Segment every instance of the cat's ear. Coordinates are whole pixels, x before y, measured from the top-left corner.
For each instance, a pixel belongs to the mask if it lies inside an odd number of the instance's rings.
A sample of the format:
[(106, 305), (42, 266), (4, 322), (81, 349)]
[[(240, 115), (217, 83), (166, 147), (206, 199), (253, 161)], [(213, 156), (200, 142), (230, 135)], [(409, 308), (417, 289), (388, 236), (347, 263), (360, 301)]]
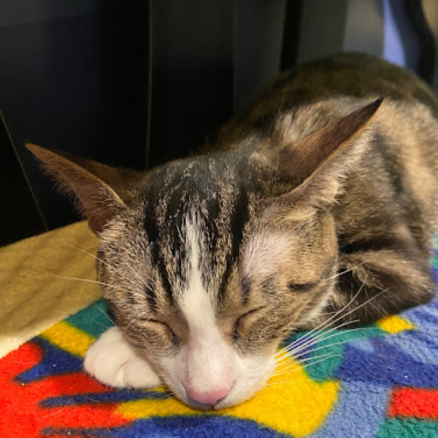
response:
[(67, 157), (33, 144), (27, 143), (26, 148), (36, 156), (42, 163), (44, 168), (58, 183), (62, 191), (74, 194), (78, 201), (78, 207), (88, 220), (89, 226), (93, 232), (98, 233), (102, 230), (106, 223), (122, 210), (126, 208), (131, 198), (133, 185), (141, 177), (140, 173), (123, 169), (114, 168), (89, 160), (77, 157)]
[(366, 148), (369, 141), (369, 135), (360, 135), (369, 124), (384, 99), (378, 99), (335, 122), (296, 142), (282, 146), (269, 148), (262, 152), (268, 162), (273, 163), (275, 172), (284, 185), (290, 189), (283, 196), (293, 200), (304, 199), (314, 204), (329, 203), (333, 202), (342, 185), (342, 181), (355, 164)]

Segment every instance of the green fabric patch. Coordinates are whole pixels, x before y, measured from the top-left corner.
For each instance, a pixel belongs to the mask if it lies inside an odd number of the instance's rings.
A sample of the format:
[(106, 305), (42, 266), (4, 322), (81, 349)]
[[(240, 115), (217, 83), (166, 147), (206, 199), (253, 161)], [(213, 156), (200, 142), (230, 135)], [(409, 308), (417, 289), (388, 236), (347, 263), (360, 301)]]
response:
[(67, 318), (66, 321), (73, 326), (95, 337), (98, 336), (113, 325), (107, 315), (107, 306), (104, 299), (99, 299), (90, 306)]
[(348, 330), (338, 330), (331, 332), (326, 332), (322, 334), (319, 341), (314, 346), (313, 350), (307, 357), (305, 362), (306, 366), (305, 370), (309, 377), (313, 380), (320, 383), (331, 380), (341, 364), (344, 353), (345, 343), (382, 336), (386, 333), (375, 325), (371, 325), (363, 328)]
[(376, 436), (376, 438), (438, 438), (438, 421), (420, 420), (411, 418), (401, 419), (397, 418), (386, 421), (382, 426)]

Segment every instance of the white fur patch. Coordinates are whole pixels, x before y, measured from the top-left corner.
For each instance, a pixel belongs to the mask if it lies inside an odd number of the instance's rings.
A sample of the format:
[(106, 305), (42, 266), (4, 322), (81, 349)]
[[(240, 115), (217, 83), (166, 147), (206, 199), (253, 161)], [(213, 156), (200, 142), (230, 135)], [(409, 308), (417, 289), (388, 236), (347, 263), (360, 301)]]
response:
[(132, 347), (127, 343), (118, 327), (112, 327), (102, 334), (94, 344), (87, 351), (84, 361), (84, 368), (88, 373), (102, 383), (114, 387), (123, 388), (127, 387), (138, 388), (146, 388), (158, 386), (162, 383), (152, 368), (143, 358), (139, 357)]
[(182, 296), (181, 309), (186, 318), (189, 327), (191, 339), (195, 340), (199, 340), (208, 333), (213, 331), (216, 325), (215, 320), (215, 313), (212, 294), (207, 291), (203, 283), (202, 276), (202, 257), (205, 256), (202, 240), (201, 227), (198, 221), (194, 215), (190, 220), (188, 219), (185, 224), (186, 238), (186, 252), (188, 255), (187, 283), (184, 288)]
[(270, 274), (277, 271), (278, 265), (289, 258), (293, 243), (291, 238), (290, 233), (273, 232), (271, 233), (258, 233), (249, 241), (245, 251), (244, 260), (244, 274), (250, 278), (258, 274)]
[(219, 389), (229, 388), (233, 385), (231, 367), (232, 359), (235, 354), (233, 350), (224, 340), (217, 325), (213, 300), (215, 294), (207, 290), (202, 278), (202, 258), (206, 255), (203, 243), (201, 226), (196, 217), (192, 216), (185, 225), (188, 260), (188, 269), (187, 282), (182, 294), (181, 309), (186, 319), (189, 329), (189, 341), (183, 353), (183, 362), (187, 368), (184, 384), (185, 388), (203, 392), (212, 392)]

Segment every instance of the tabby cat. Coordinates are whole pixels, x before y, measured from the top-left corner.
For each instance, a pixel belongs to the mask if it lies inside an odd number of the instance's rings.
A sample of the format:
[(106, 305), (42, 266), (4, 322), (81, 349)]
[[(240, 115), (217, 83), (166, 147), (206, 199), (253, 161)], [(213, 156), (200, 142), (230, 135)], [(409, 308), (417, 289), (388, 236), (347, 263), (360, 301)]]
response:
[(97, 276), (116, 321), (90, 348), (85, 359), (85, 369), (101, 382), (116, 387), (146, 388), (165, 383), (178, 398), (193, 407), (217, 409), (243, 402), (262, 388), (276, 367), (275, 353), (281, 341), (295, 331), (315, 328), (336, 313), (339, 323), (350, 321), (365, 323), (431, 300), (436, 289), (429, 270), (429, 247), (438, 216), (438, 103), (432, 92), (410, 72), (365, 54), (341, 54), (301, 66), (280, 76), (251, 107), (225, 125), (198, 156), (173, 161), (143, 173), (115, 168), (80, 158), (69, 158), (31, 144), (27, 145), (64, 189), (74, 193), (90, 225), (100, 240), (97, 261)]

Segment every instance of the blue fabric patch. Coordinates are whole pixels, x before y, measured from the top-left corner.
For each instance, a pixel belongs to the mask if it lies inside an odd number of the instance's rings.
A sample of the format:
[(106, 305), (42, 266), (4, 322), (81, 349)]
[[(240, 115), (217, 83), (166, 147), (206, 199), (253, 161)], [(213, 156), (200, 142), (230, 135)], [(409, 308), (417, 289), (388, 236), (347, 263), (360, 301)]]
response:
[(336, 374), (336, 377), (344, 381), (352, 381), (389, 386), (399, 385), (406, 386), (411, 386), (422, 388), (435, 387), (438, 377), (438, 366), (417, 361), (390, 343), (385, 339), (380, 339), (371, 340), (374, 347), (374, 354), (369, 354), (354, 347), (354, 345), (346, 345), (343, 361)]
[(22, 373), (17, 376), (16, 380), (22, 383), (28, 384), (34, 381), (41, 380), (47, 377), (71, 373), (82, 370), (83, 366), (83, 360), (53, 345), (47, 341), (41, 338), (35, 338), (31, 341), (37, 344), (41, 347), (43, 354), (42, 358), (38, 364)]
[(43, 431), (43, 436), (75, 436), (99, 438), (139, 438), (176, 438), (279, 438), (288, 436), (274, 431), (254, 422), (230, 417), (218, 416), (206, 416), (200, 415), (187, 417), (183, 416), (176, 416), (156, 417), (144, 420), (137, 420), (129, 425), (110, 429), (58, 429), (48, 428)]
[(175, 397), (169, 394), (163, 394), (163, 392), (155, 391), (138, 391), (126, 389), (122, 389), (114, 392), (100, 393), (90, 393), (68, 396), (60, 396), (48, 398), (42, 401), (40, 405), (44, 407), (50, 408), (58, 406), (89, 405), (107, 403), (119, 403), (136, 400), (161, 400)]
[(385, 419), (386, 407), (389, 397), (390, 388), (361, 382), (354, 382), (352, 383), (342, 383), (339, 399), (336, 406), (320, 429), (309, 437), (316, 438), (351, 438), (358, 437), (363, 438), (374, 437)]

